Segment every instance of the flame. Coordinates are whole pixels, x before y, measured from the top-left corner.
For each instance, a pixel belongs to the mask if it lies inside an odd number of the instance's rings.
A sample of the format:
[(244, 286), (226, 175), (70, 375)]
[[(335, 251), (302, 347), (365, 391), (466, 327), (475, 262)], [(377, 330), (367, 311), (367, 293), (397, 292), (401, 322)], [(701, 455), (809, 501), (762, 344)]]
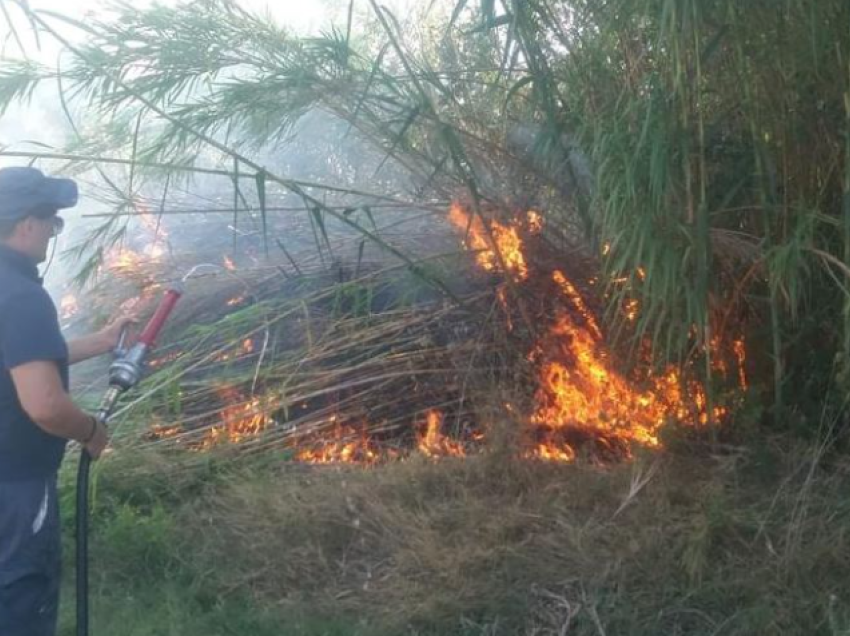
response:
[(561, 271), (557, 270), (553, 272), (553, 279), (559, 286), (567, 298), (583, 318), (596, 339), (601, 340), (602, 334), (593, 315), (587, 307), (582, 297), (577, 290)]
[[(592, 438), (601, 446), (627, 453), (633, 444), (649, 447), (659, 447), (659, 430), (669, 420), (705, 424), (710, 420), (705, 388), (697, 381), (684, 381), (673, 366), (658, 375), (649, 374), (642, 383), (631, 380), (617, 370), (595, 317), (582, 295), (561, 270), (555, 270), (551, 276), (566, 302), (546, 334), (533, 347), (527, 358), (540, 368), (531, 417), (533, 443), (528, 455), (542, 459), (557, 461), (573, 461), (577, 452), (570, 438)], [(465, 247), (479, 251), (476, 257), (478, 265), (489, 272), (498, 269), (493, 248), (483, 231), (482, 223), (469, 215), (456, 202), (450, 209), (449, 218), (455, 226), (469, 230)], [(522, 224), (520, 218), (511, 228), (493, 221), (493, 233), (508, 268), (519, 283), (528, 278), (528, 267), (522, 252), (523, 245), (517, 228)], [(635, 321), (641, 306), (636, 299), (624, 304), (627, 320)], [(526, 218), (527, 227), (539, 232), (543, 222), (537, 212), (529, 212)], [(718, 419), (726, 415), (726, 408), (715, 406), (711, 410), (711, 417)], [(507, 304), (503, 291), (498, 290), (498, 299), (504, 308)], [(647, 273), (639, 267), (635, 275), (643, 281)], [(743, 344), (736, 354), (742, 369)], [(439, 424), (429, 423), (429, 431), (439, 432)], [(611, 246), (607, 243), (601, 248), (604, 256), (610, 252)]]
[(242, 346), (243, 353), (250, 354), (254, 352), (254, 341), (250, 338), (248, 338), (243, 341)]
[(231, 258), (226, 255), (223, 258), (224, 267), (229, 271), (235, 271), (236, 267), (234, 263)]
[[(659, 430), (668, 420), (696, 421), (704, 425), (708, 421), (704, 388), (697, 382), (690, 382), (685, 392), (678, 372), (672, 367), (659, 376), (650, 376), (644, 387), (639, 386), (615, 369), (610, 353), (588, 324), (576, 320), (570, 312), (562, 310), (553, 326), (535, 350), (533, 358), (541, 363), (539, 386), (535, 394), (536, 407), (531, 418), (532, 424), (554, 433), (568, 429), (580, 430), (598, 437), (603, 442), (618, 442), (626, 449), (632, 444), (656, 448), (659, 444)], [(535, 455), (540, 458), (568, 461), (575, 457), (575, 451), (551, 433), (536, 450)], [(714, 407), (713, 416), (718, 419), (726, 413), (722, 408)]]
[(77, 297), (73, 294), (70, 293), (63, 296), (60, 302), (60, 315), (63, 320), (69, 319), (78, 313), (80, 308)]
[(427, 413), (424, 434), (419, 438), (418, 450), (429, 457), (450, 456), (462, 457), (466, 455), (463, 445), (459, 442), (450, 439), (446, 437), (441, 433), (444, 417), (441, 411), (431, 409)]
[[(104, 258), (105, 267), (112, 272), (122, 276), (136, 275), (143, 264), (157, 264), (161, 262), (166, 253), (165, 244), (168, 238), (168, 234), (160, 219), (151, 214), (143, 203), (136, 201), (133, 206), (143, 229), (142, 234), (147, 235), (147, 239), (137, 251), (126, 245), (115, 245), (106, 254)], [(140, 236), (135, 236), (130, 243), (134, 245), (142, 242)]]
[(143, 262), (142, 256), (131, 249), (127, 248), (115, 247), (110, 250), (106, 255), (105, 259), (106, 267), (110, 270), (119, 273), (131, 273), (139, 269)]
[(299, 450), (296, 455), (296, 460), (307, 463), (318, 464), (347, 463), (360, 463), (371, 464), (376, 463), (382, 456), (364, 432), (357, 431), (354, 427), (339, 424), (336, 416), (331, 416), (330, 421), (335, 427), (331, 438), (323, 437), (318, 439), (311, 447)]
[(201, 444), (201, 448), (208, 448), (225, 442), (238, 443), (258, 435), (275, 421), (268, 414), (275, 404), (275, 400), (268, 398), (263, 399), (259, 397), (246, 398), (239, 390), (233, 387), (223, 386), (216, 390), (218, 397), (225, 406), (218, 413), (219, 423), (210, 428), (206, 438)]
[(169, 236), (161, 221), (161, 217), (157, 217), (152, 214), (144, 204), (140, 202), (136, 202), (135, 207), (139, 216), (141, 223), (149, 233), (153, 235), (154, 240), (165, 239)]
[(229, 307), (233, 307), (239, 305), (245, 301), (245, 295), (241, 295), (232, 298), (227, 301), (226, 304)]
[(738, 371), (739, 385), (742, 390), (746, 390), (748, 387), (748, 383), (746, 373), (746, 351), (743, 336), (733, 341), (732, 346), (733, 352), (738, 364)]
[(160, 260), (164, 256), (165, 252), (164, 248), (157, 243), (151, 243), (144, 247), (143, 253), (151, 260), (155, 262)]
[[(497, 271), (501, 269), (496, 251), (480, 218), (466, 213), (458, 203), (453, 203), (450, 208), (449, 215), (449, 221), (458, 228), (464, 231), (466, 237), (463, 243), (467, 249), (477, 251), (476, 260), (480, 267), (487, 271)], [(522, 248), (523, 244), (517, 228), (504, 225), (492, 219), (490, 225), (493, 237), (507, 269), (517, 281), (522, 281), (528, 278), (528, 269)]]
[(184, 355), (182, 351), (173, 351), (161, 356), (152, 359), (147, 363), (149, 367), (153, 368), (157, 368), (176, 360), (181, 358)]
[(149, 435), (154, 439), (163, 439), (178, 437), (183, 431), (182, 426), (176, 425), (157, 424), (150, 427)]
[(574, 461), (576, 457), (575, 452), (572, 447), (565, 445), (560, 447), (554, 444), (541, 443), (530, 453), (530, 457), (537, 458), (549, 461), (570, 462)]
[(543, 219), (541, 215), (537, 212), (531, 209), (527, 214), (527, 225), (530, 233), (534, 234), (538, 234), (542, 232), (543, 226)]

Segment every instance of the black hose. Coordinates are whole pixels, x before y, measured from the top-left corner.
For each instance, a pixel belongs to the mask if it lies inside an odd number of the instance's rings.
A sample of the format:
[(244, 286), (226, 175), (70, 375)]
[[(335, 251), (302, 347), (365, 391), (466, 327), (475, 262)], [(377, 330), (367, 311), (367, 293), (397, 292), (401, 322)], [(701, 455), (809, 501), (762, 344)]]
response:
[(76, 515), (76, 604), (77, 636), (89, 636), (88, 553), (89, 491), (89, 483), (91, 460), (89, 453), (82, 448), (80, 458), (77, 480)]

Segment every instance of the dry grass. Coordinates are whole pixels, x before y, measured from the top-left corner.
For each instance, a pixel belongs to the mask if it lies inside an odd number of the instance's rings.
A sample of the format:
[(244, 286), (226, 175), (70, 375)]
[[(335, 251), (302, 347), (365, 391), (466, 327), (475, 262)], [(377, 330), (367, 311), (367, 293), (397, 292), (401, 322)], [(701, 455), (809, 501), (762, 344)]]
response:
[[(221, 600), (248, 593), (257, 607), (349, 619), (370, 634), (747, 634), (846, 634), (850, 616), (850, 542), (847, 535), (850, 507), (845, 496), (850, 474), (846, 458), (813, 467), (807, 449), (762, 446), (752, 449), (736, 449), (710, 459), (677, 450), (615, 466), (528, 463), (497, 452), (461, 460), (430, 461), (419, 457), (376, 469), (295, 467), (286, 463), (240, 468), (238, 473), (196, 475), (180, 484), (151, 476), (151, 501), (165, 501), (174, 516), (172, 544), (178, 569), (197, 573)], [(102, 486), (120, 499), (122, 491), (145, 510), (144, 485), (107, 472)]]

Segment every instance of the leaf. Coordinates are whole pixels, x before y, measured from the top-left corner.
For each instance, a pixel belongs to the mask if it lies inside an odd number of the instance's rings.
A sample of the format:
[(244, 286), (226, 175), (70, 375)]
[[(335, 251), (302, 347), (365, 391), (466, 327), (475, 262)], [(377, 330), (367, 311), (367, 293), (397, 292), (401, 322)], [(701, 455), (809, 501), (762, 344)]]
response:
[(524, 87), (534, 82), (535, 78), (531, 75), (527, 75), (516, 82), (508, 91), (506, 96), (504, 100), (504, 104), (503, 108), (506, 108), (513, 97), (516, 93)]
[(373, 174), (373, 178), (375, 178), (383, 167), (388, 159), (392, 156), (398, 146), (404, 142), (404, 137), (406, 133), (416, 120), (420, 113), (420, 106), (417, 106), (412, 109), (402, 125), (398, 133), (394, 138), (391, 146), (380, 163), (377, 167)]
[(509, 25), (513, 22), (513, 15), (509, 13), (489, 19), (485, 20), (478, 26), (466, 31), (466, 34), (470, 34), (482, 33), (493, 30), (502, 26)]
[(268, 227), (266, 201), (266, 179), (265, 172), (261, 171), (255, 175), (257, 192), (260, 208), (263, 232), (263, 241), (266, 258), (269, 258), (268, 235)]
[(297, 263), (286, 248), (280, 238), (275, 237), (275, 241), (279, 248), (284, 254), (287, 258), (299, 276), (303, 275)]
[(448, 27), (450, 29), (452, 28), (460, 16), (460, 15), (466, 6), (469, 0), (459, 0), (456, 5), (452, 13), (451, 18), (449, 22)]

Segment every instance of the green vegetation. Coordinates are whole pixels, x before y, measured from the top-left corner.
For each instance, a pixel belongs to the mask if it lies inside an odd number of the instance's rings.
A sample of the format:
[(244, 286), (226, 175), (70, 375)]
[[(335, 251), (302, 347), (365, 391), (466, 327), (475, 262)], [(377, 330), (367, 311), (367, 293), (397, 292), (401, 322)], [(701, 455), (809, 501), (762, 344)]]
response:
[(296, 467), (281, 458), (235, 465), (210, 457), (202, 470), (185, 471), (169, 456), (126, 454), (109, 462), (100, 477), (93, 527), (94, 625), (97, 633), (166, 634), (443, 635), (615, 634), (620, 635), (686, 634), (839, 636), (850, 630), (850, 546), (846, 531), (850, 516), (847, 461), (828, 457), (823, 447), (789, 446), (782, 439), (733, 448), (714, 458), (694, 451), (692, 442), (671, 440), (669, 451), (615, 466), (563, 465), (519, 461), (496, 451), (469, 459), (432, 461), (421, 457), (376, 469)]
[[(65, 148), (17, 154), (79, 170), (96, 169), (114, 212), (78, 251), (85, 279), (143, 208), (162, 213), (175, 188), (209, 178), (236, 225), (257, 231), (266, 270), (238, 283), (250, 306), (220, 312), (238, 285), (210, 291), (172, 340), (186, 356), (147, 380), (157, 391), (128, 411), (114, 452), (97, 473), (94, 555), (96, 630), (115, 634), (614, 635), (850, 635), (850, 562), (846, 407), (850, 386), (850, 7), (846, 0), (449, 0), (423, 3), (406, 22), (371, 0), (351, 2), (343, 24), (304, 37), (225, 0), (200, 0), (174, 6), (118, 4), (108, 20), (84, 24), (19, 3), (2, 5), (4, 18), (66, 45), (57, 69), (26, 60), (0, 68), (0, 111), (54, 81), (75, 136)], [(326, 409), (304, 428), (326, 436), (344, 417), (413, 438), (416, 415), (444, 399), (487, 426), (523, 409), (490, 403), (518, 394), (518, 405), (532, 398), (536, 370), (528, 359), (536, 329), (549, 326), (552, 307), (535, 299), (534, 278), (525, 297), (508, 276), (498, 296), (463, 292), (466, 263), (441, 245), (433, 215), (410, 231), (409, 212), (440, 214), (459, 199), (486, 230), (532, 208), (543, 217), (545, 247), (527, 255), (532, 274), (592, 273), (605, 320), (617, 361), (678, 365), (705, 385), (708, 414), (713, 404), (742, 403), (710, 442), (671, 427), (659, 452), (601, 466), (591, 457), (566, 466), (518, 460), (517, 429), (487, 431), (487, 450), (465, 460), (413, 458), (378, 468), (310, 468), (292, 463), (289, 438), (301, 433), (289, 407)], [(248, 443), (198, 454), (143, 434), (154, 417), (210, 427), (223, 412), (217, 381), (237, 383), (247, 405), (263, 389), (292, 428), (271, 426)], [(716, 362), (737, 339), (745, 344), (748, 388), (742, 399), (718, 380)], [(249, 336), (271, 354), (241, 366), (217, 359)], [(292, 139), (317, 112), (323, 116), (320, 152)], [(272, 201), (297, 205), (301, 227), (273, 215)], [(376, 284), (370, 272), (394, 269), (400, 278)], [(639, 307), (633, 324), (622, 308)], [(315, 160), (296, 166), (298, 152)]]
[[(32, 25), (65, 44), (67, 53), (58, 71), (62, 99), (105, 115), (109, 123), (73, 141), (70, 151), (78, 166), (100, 165), (121, 154), (130, 165), (128, 187), (110, 182), (120, 215), (131, 211), (143, 178), (183, 180), (195, 170), (232, 179), (234, 216), (251, 206), (265, 235), (271, 232), (266, 201), (276, 191), (301, 199), (320, 251), (330, 249), (326, 224), (333, 220), (376, 245), (450, 296), (446, 282), (416, 265), (420, 254), (382, 238), (369, 204), (427, 197), (443, 206), (459, 196), (487, 221), (529, 206), (540, 210), (550, 231), (586, 257), (599, 258), (609, 292), (609, 325), (623, 328), (623, 301), (640, 300), (638, 328), (625, 330), (633, 345), (650, 336), (655, 359), (692, 363), (709, 381), (714, 341), (744, 337), (752, 354), (751, 371), (775, 424), (807, 428), (826, 399), (836, 411), (843, 408), (850, 357), (850, 202), (850, 7), (841, 0), (774, 2), (770, 1), (624, 0), (432, 2), (418, 8), (413, 20), (403, 22), (373, 1), (350, 4), (345, 23), (316, 36), (301, 37), (226, 0), (140, 8), (123, 2), (109, 20), (88, 25), (23, 7)], [(292, 178), (275, 152), (309, 112), (326, 112), (383, 157), (370, 176), (358, 172), (355, 158), (333, 183)], [(0, 76), (0, 108), (29, 97), (38, 84), (56, 79), (57, 72), (29, 61), (5, 65)], [(344, 209), (325, 203), (325, 194), (368, 195)], [(124, 229), (114, 216), (96, 238), (109, 243)], [(71, 42), (59, 32), (59, 23), (79, 29), (83, 40)], [(405, 182), (415, 184), (418, 197), (401, 197)]]

